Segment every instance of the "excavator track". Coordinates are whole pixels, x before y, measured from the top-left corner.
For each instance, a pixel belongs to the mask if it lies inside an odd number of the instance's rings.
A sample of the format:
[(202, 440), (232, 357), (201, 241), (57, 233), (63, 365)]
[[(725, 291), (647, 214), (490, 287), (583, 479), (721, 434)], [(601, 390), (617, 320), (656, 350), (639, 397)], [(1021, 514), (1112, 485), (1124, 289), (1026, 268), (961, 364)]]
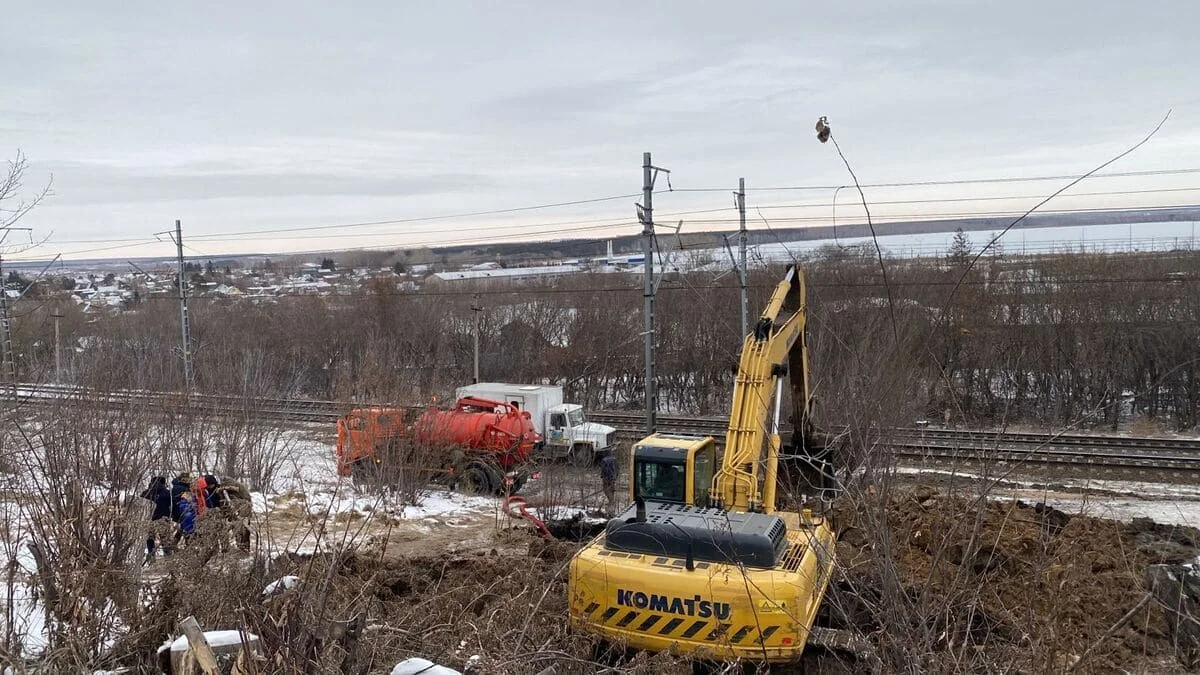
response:
[(831, 652), (849, 657), (858, 662), (873, 663), (878, 659), (873, 646), (861, 633), (848, 629), (841, 629), (817, 626), (813, 626), (809, 634), (807, 645), (819, 647)]

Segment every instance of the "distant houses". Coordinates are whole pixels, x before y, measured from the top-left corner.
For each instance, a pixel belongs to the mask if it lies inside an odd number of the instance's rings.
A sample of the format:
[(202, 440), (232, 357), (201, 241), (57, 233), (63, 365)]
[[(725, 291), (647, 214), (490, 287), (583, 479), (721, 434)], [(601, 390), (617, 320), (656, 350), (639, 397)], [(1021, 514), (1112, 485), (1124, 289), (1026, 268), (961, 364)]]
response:
[[(287, 296), (325, 296), (376, 293), (388, 288), (397, 293), (418, 292), (427, 286), (444, 286), (470, 282), (524, 283), (582, 273), (641, 272), (642, 256), (615, 256), (609, 255), (588, 259), (553, 260), (530, 265), (510, 266), (494, 261), (465, 265), (458, 269), (446, 269), (444, 265), (417, 264), (380, 267), (360, 266), (338, 270), (329, 258), (319, 262), (305, 262), (286, 271), (269, 262), (259, 269), (218, 269), (211, 264), (204, 266), (191, 261), (187, 267), (189, 297), (206, 298), (230, 302), (274, 302)], [(86, 312), (102, 311), (113, 312), (136, 311), (142, 302), (156, 298), (175, 298), (178, 294), (178, 272), (169, 268), (147, 272), (140, 269), (135, 272), (99, 274), (96, 270), (79, 270), (43, 287), (51, 292), (68, 296)], [(4, 290), (12, 299), (21, 293), (10, 286)]]

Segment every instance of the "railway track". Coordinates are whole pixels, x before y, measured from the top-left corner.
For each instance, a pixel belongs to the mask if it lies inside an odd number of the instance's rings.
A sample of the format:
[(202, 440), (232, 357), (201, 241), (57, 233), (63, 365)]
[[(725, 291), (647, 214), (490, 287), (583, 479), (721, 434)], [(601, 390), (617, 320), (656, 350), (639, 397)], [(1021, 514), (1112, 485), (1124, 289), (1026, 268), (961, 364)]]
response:
[[(882, 446), (892, 455), (903, 460), (937, 463), (984, 462), (1002, 465), (1030, 464), (1034, 465), (1087, 467), (1194, 474), (1200, 480), (1200, 439), (1184, 439), (1067, 434), (914, 428), (898, 428), (890, 431)], [(659, 431), (707, 434), (722, 439), (726, 430), (726, 420), (718, 417), (692, 417), (661, 415), (657, 418)], [(616, 427), (620, 431), (632, 436), (644, 433), (643, 414), (607, 411), (590, 414), (591, 420)]]
[[(1160, 471), (1200, 475), (1200, 439), (1185, 439), (918, 428), (893, 428), (885, 440), (884, 450), (903, 460), (939, 463), (980, 462)], [(20, 405), (43, 405), (74, 399), (121, 409), (132, 406), (161, 410), (188, 410), (194, 413), (296, 422), (332, 424), (350, 408), (371, 405), (363, 403), (194, 394), (188, 399), (179, 393), (130, 390), (101, 391), (66, 385), (23, 384), (2, 391), (3, 397)], [(711, 435), (723, 441), (727, 422), (725, 418), (670, 415), (658, 415), (658, 431)], [(646, 430), (641, 412), (597, 411), (588, 415), (591, 421), (610, 425), (626, 438), (636, 438)]]

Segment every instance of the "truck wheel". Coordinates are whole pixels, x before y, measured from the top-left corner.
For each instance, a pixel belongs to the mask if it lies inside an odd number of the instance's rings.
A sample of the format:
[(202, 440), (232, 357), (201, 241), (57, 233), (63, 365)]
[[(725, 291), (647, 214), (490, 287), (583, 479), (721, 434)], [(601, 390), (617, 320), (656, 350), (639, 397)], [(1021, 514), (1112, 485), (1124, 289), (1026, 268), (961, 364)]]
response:
[(591, 466), (594, 461), (594, 453), (591, 446), (584, 444), (575, 444), (568, 453), (568, 461), (570, 465), (575, 467), (584, 468)]
[(464, 471), (463, 478), (464, 487), (468, 491), (474, 494), (490, 494), (494, 492), (496, 488), (492, 484), (489, 473), (486, 468), (474, 463)]

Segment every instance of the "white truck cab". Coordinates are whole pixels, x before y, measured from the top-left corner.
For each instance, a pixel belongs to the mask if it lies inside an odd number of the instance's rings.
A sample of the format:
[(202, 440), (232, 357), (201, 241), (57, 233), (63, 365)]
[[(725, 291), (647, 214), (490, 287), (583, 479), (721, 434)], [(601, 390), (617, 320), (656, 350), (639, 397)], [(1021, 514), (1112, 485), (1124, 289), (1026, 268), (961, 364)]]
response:
[(614, 449), (616, 430), (612, 427), (586, 421), (582, 406), (571, 403), (564, 403), (562, 387), (555, 385), (528, 385), (489, 382), (462, 386), (456, 390), (456, 398), (471, 396), (513, 404), (530, 413), (535, 428), (544, 438), (544, 452), (552, 457), (565, 457), (573, 464), (584, 466), (591, 464), (599, 451)]

